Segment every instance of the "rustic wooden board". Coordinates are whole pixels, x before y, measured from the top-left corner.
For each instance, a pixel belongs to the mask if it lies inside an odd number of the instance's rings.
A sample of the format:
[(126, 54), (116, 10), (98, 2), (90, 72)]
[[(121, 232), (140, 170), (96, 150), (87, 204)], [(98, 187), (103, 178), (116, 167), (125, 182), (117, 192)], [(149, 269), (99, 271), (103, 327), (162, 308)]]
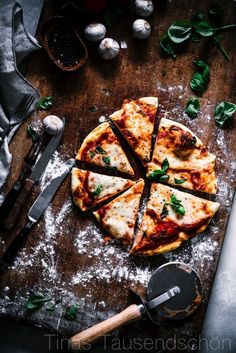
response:
[[(190, 43), (174, 61), (163, 54), (160, 49), (159, 41), (166, 28), (177, 19), (190, 19), (194, 13), (206, 10), (210, 2), (185, 1), (177, 0), (156, 2), (156, 10), (151, 19), (152, 34), (148, 41), (140, 42), (132, 38), (130, 29), (134, 14), (128, 12), (107, 34), (119, 40), (127, 41), (127, 49), (122, 49), (118, 59), (107, 63), (98, 57), (95, 46), (89, 45), (89, 58), (86, 64), (80, 71), (73, 73), (63, 73), (52, 64), (44, 51), (32, 55), (27, 76), (39, 90), (42, 96), (52, 95), (55, 103), (51, 112), (66, 117), (66, 127), (63, 140), (40, 185), (36, 188), (22, 211), (18, 226), (11, 232), (4, 233), (2, 237), (1, 252), (7, 245), (26, 220), (26, 213), (39, 191), (52, 176), (52, 168), (59, 170), (62, 161), (74, 156), (83, 139), (98, 123), (98, 118), (102, 115), (109, 114), (118, 109), (124, 98), (158, 95), (160, 105), (158, 113), (158, 119), (165, 116), (183, 123), (195, 132), (217, 156), (217, 174), (219, 182), (219, 191), (215, 199), (221, 203), (220, 210), (207, 231), (185, 244), (181, 249), (169, 254), (148, 259), (132, 258), (117, 244), (104, 245), (102, 238), (103, 232), (91, 215), (81, 215), (71, 202), (69, 176), (65, 181), (42, 219), (31, 233), (23, 249), (13, 266), (1, 275), (0, 294), (0, 315), (6, 316), (50, 329), (68, 337), (73, 334), (123, 309), (131, 301), (129, 287), (145, 295), (145, 287), (151, 274), (159, 265), (172, 260), (177, 260), (190, 263), (201, 276), (204, 287), (204, 301), (197, 313), (186, 321), (176, 324), (163, 322), (158, 327), (146, 320), (121, 330), (116, 335), (121, 339), (125, 338), (131, 348), (135, 348), (135, 339), (152, 339), (152, 344), (163, 351), (168, 350), (168, 346), (164, 344), (168, 338), (173, 338), (177, 344), (181, 344), (180, 338), (187, 340), (188, 345), (185, 351), (195, 351), (209, 297), (231, 207), (235, 185), (234, 171), (236, 150), (235, 141), (235, 120), (229, 129), (221, 129), (215, 125), (213, 117), (214, 105), (221, 100), (236, 102), (235, 81), (235, 49), (232, 45), (235, 37), (235, 32), (224, 34), (224, 45), (229, 52), (231, 60), (228, 64), (219, 51), (205, 40), (197, 44)], [(194, 71), (193, 61), (198, 58), (205, 60), (211, 65), (211, 79), (208, 90), (201, 96), (201, 112), (195, 120), (191, 120), (183, 112), (187, 99), (194, 95), (189, 88), (189, 83)], [(30, 139), (26, 137), (26, 123), (21, 126), (12, 143), (13, 163), (7, 189), (11, 186), (21, 170), (23, 159), (30, 146)], [(24, 306), (30, 290), (35, 292), (41, 290), (53, 299), (61, 299), (54, 313), (50, 314), (44, 307), (33, 313), (26, 310)], [(229, 0), (223, 2), (225, 10), (224, 18), (226, 23), (235, 23), (235, 4)], [(76, 320), (71, 322), (64, 319), (65, 307), (76, 302), (80, 306)], [(47, 18), (53, 12), (49, 2), (45, 8), (43, 19)], [(30, 120), (43, 119), (46, 113), (36, 112)], [(90, 106), (97, 106), (96, 112), (91, 112)], [(164, 339), (158, 343), (153, 340), (158, 338)], [(75, 13), (74, 19), (81, 24)]]

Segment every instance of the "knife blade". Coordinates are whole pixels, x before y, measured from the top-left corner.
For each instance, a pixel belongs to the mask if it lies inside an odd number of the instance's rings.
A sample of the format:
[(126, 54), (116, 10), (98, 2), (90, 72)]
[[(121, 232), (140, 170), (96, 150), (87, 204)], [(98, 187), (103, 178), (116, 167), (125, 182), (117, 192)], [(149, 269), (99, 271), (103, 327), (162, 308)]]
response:
[[(58, 135), (52, 136), (47, 146), (38, 161), (32, 169), (32, 171), (28, 178), (25, 181), (13, 206), (9, 212), (5, 220), (3, 220), (3, 225), (5, 229), (11, 229), (15, 224), (17, 220), (20, 213), (22, 207), (26, 201), (33, 187), (40, 179), (47, 165), (53, 154), (57, 148), (60, 141), (62, 137), (64, 130), (64, 128)], [(65, 118), (62, 119), (64, 126), (65, 124)]]
[(6, 250), (3, 255), (0, 261), (0, 269), (2, 270), (6, 268), (7, 266), (11, 264), (27, 237), (29, 232), (35, 225), (39, 220), (53, 198), (56, 192), (63, 181), (73, 166), (75, 161), (74, 159), (70, 159), (63, 164), (62, 173), (58, 176), (52, 179), (51, 181), (43, 190), (39, 195), (31, 207), (27, 215), (28, 221), (25, 226), (17, 235)]

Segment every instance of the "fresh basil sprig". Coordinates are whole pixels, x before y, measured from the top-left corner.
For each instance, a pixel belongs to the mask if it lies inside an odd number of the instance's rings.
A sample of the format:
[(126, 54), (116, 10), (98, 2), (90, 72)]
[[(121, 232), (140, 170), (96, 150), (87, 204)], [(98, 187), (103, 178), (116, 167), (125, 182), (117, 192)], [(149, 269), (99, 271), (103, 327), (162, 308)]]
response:
[(173, 210), (180, 215), (183, 216), (185, 215), (185, 210), (182, 204), (182, 201), (177, 199), (178, 198), (174, 195), (172, 195), (170, 201), (170, 203), (169, 203)]
[(107, 163), (105, 164), (110, 165), (110, 157), (108, 156), (104, 156), (102, 159), (104, 163)]
[[(226, 59), (229, 60), (228, 55), (225, 50), (219, 42), (219, 38), (217, 38), (217, 34), (226, 30), (236, 29), (236, 24), (227, 25), (222, 27), (217, 28), (207, 21), (203, 13), (199, 13), (193, 17), (191, 24), (185, 21), (179, 20), (172, 24), (162, 37), (160, 43), (161, 46), (164, 51), (175, 59), (176, 57), (176, 51), (178, 47), (185, 42), (190, 39), (195, 42), (200, 41), (201, 37), (213, 37), (213, 43), (216, 44)], [(211, 16), (216, 18), (222, 13), (222, 9), (221, 5), (215, 5), (210, 8), (209, 13)]]
[(192, 118), (196, 118), (197, 115), (200, 109), (200, 102), (198, 98), (191, 98), (187, 101), (185, 111), (188, 115), (188, 116)]
[(44, 97), (40, 98), (36, 104), (36, 107), (39, 109), (47, 110), (51, 107), (53, 103), (52, 98), (51, 96), (46, 96), (48, 97)]
[(31, 293), (25, 305), (28, 310), (35, 310), (41, 308), (46, 302), (50, 301), (50, 298), (47, 298), (43, 293), (39, 292), (35, 293)]
[(216, 123), (222, 127), (223, 126), (227, 123), (230, 122), (236, 110), (236, 104), (229, 102), (222, 102), (216, 105), (215, 112), (214, 114)]
[(100, 185), (98, 185), (95, 190), (95, 191), (92, 192), (93, 197), (94, 196), (98, 196), (101, 192), (102, 190), (102, 186)]
[(68, 306), (68, 307), (65, 313), (65, 318), (70, 321), (74, 320), (76, 318), (78, 310), (78, 305), (76, 304), (75, 304)]
[(190, 86), (193, 91), (202, 92), (206, 89), (209, 82), (210, 76), (210, 71), (209, 67), (206, 63), (201, 60), (198, 60), (194, 62), (196, 66), (198, 71), (194, 74), (190, 82)]
[(157, 181), (166, 182), (168, 181), (169, 177), (166, 173), (169, 167), (169, 163), (167, 158), (165, 158), (162, 162), (161, 166), (161, 170), (157, 170), (157, 169), (152, 172), (148, 175), (148, 178), (151, 180)]
[(183, 178), (179, 179), (174, 178), (175, 184), (178, 185), (182, 184), (187, 180), (185, 179), (181, 179)]

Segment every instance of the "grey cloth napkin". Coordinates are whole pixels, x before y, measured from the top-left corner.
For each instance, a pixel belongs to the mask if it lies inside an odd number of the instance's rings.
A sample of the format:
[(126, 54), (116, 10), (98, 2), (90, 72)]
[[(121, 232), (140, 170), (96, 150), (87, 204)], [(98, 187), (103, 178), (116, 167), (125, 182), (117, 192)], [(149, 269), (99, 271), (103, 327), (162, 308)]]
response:
[(2, 188), (8, 176), (12, 160), (12, 156), (9, 151), (9, 143), (12, 137), (20, 125), (22, 121), (15, 121), (11, 118), (13, 113), (22, 100), (25, 94), (29, 93), (33, 95), (35, 99), (30, 108), (27, 115), (31, 113), (39, 96), (39, 94), (35, 87), (30, 84), (18, 70), (19, 65), (26, 56), (31, 52), (41, 48), (36, 39), (29, 34), (26, 30), (23, 21), (23, 12), (22, 8), (19, 4), (14, 2), (6, 4), (0, 2), (0, 134), (9, 129), (9, 127), (14, 126), (10, 133), (6, 135), (0, 146), (0, 205), (3, 201)]

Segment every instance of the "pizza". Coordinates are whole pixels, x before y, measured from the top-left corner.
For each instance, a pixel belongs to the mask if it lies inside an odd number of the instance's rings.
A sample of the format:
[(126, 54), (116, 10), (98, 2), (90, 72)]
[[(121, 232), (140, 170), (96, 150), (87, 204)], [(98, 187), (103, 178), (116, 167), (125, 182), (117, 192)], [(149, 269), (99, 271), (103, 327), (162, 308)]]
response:
[(127, 246), (131, 245), (133, 240), (136, 221), (137, 219), (140, 202), (144, 186), (144, 182), (141, 178), (136, 184), (119, 196), (110, 202), (93, 213), (97, 220), (103, 227), (107, 231), (109, 235), (122, 242), (123, 245)]
[(164, 185), (157, 183), (152, 183), (151, 188), (150, 195), (142, 221), (140, 228), (137, 233), (136, 238), (130, 252), (133, 255), (155, 255), (171, 251), (179, 247), (184, 242), (199, 233), (205, 230), (214, 215), (219, 207), (219, 203), (206, 200)]
[(118, 128), (119, 128), (123, 135), (145, 167), (150, 160), (150, 156), (151, 146), (155, 120), (158, 104), (158, 99), (155, 97), (145, 97), (135, 100), (130, 100), (126, 99), (123, 103), (122, 108), (111, 115), (110, 117)]
[(76, 159), (82, 161), (96, 165), (96, 166), (105, 167), (110, 170), (117, 170), (134, 176), (134, 171), (126, 155), (121, 146), (119, 141), (109, 125), (109, 122), (104, 122), (93, 130), (87, 136), (84, 140), (77, 154)]
[(208, 150), (199, 138), (189, 129), (180, 123), (164, 118), (162, 118), (160, 123), (153, 153), (152, 160), (148, 165), (147, 175), (150, 180), (164, 182), (173, 185), (177, 185), (188, 189), (206, 192), (211, 194), (215, 194), (217, 190), (217, 186), (215, 172), (215, 156), (211, 153)]
[(129, 188), (135, 184), (135, 182), (130, 180), (119, 177), (105, 175), (96, 173), (86, 170), (79, 169), (77, 168), (73, 168), (71, 174), (71, 182), (72, 194), (74, 202), (83, 211), (95, 206), (100, 203), (125, 190)]

